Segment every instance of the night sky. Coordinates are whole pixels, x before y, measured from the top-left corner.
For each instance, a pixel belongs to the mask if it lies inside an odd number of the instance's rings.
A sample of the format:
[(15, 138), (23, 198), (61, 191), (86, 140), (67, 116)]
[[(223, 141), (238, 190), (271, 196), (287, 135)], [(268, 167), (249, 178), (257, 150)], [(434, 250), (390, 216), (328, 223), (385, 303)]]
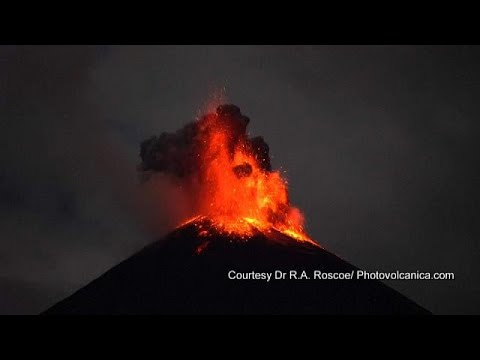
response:
[[(281, 168), (289, 179), (292, 203), (304, 210), (310, 235), (330, 251), (358, 267), (373, 271), (442, 271), (455, 273), (455, 281), (393, 281), (386, 283), (437, 314), (480, 314), (480, 205), (480, 47), (456, 46), (59, 46), (0, 46), (0, 314), (35, 314), (54, 304), (154, 240), (139, 218), (134, 204), (140, 141), (164, 131), (173, 131), (190, 121), (219, 93), (251, 119), (250, 134), (263, 136), (270, 145), (274, 168)], [(169, 220), (159, 213), (159, 232), (169, 231)]]

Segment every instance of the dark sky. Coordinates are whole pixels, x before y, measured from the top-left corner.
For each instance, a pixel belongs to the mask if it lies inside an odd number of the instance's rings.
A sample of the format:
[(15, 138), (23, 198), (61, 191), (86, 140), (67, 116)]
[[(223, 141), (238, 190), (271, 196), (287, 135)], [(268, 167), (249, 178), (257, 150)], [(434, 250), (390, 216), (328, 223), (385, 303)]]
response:
[(304, 210), (311, 235), (329, 250), (357, 266), (374, 271), (446, 271), (456, 273), (455, 281), (396, 281), (387, 283), (435, 313), (480, 313), (480, 204), (480, 47), (452, 46), (314, 46), (41, 46), (27, 47), (1, 46), (0, 57), (0, 313), (38, 313), (91, 280), (153, 240), (140, 225), (132, 206), (140, 141), (152, 135), (175, 130), (193, 119), (214, 94), (225, 89), (226, 98), (251, 118), (250, 133), (264, 136), (270, 146), (274, 165), (286, 171), (290, 184), (292, 202)]

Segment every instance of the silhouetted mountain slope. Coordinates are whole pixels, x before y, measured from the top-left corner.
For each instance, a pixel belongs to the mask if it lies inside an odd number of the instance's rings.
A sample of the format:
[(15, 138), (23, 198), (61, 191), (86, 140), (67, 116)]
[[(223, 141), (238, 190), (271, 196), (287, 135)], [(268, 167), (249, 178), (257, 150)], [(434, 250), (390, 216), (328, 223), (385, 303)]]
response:
[[(325, 250), (306, 242), (299, 242), (273, 230), (265, 234), (257, 231), (248, 241), (216, 232), (207, 219), (203, 219), (183, 226), (124, 261), (69, 297), (50, 308), (43, 314), (429, 314), (426, 310), (380, 282), (367, 280), (313, 280), (312, 274), (315, 269), (325, 272), (351, 272), (356, 268)], [(306, 270), (311, 280), (229, 280), (227, 275), (230, 270), (241, 272), (264, 272)], [(209, 236), (201, 236), (198, 224), (209, 230)]]

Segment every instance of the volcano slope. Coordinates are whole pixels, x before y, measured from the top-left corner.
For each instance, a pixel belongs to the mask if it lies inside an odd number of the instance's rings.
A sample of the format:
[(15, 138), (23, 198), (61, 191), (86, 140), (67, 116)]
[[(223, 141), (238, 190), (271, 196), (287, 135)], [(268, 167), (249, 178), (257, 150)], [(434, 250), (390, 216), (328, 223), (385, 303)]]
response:
[[(50, 308), (43, 314), (267, 314), (429, 314), (429, 312), (379, 281), (367, 280), (313, 280), (313, 271), (332, 272), (351, 272), (357, 269), (324, 249), (307, 241), (300, 242), (273, 229), (261, 232), (257, 230), (247, 239), (223, 233), (215, 229), (207, 218), (199, 218), (179, 227), (164, 238), (148, 246), (133, 256), (124, 261), (69, 297)], [(310, 279), (299, 279), (269, 280), (230, 280), (227, 273), (231, 270), (238, 272), (273, 272), (277, 269), (287, 273), (291, 270), (306, 271)]]

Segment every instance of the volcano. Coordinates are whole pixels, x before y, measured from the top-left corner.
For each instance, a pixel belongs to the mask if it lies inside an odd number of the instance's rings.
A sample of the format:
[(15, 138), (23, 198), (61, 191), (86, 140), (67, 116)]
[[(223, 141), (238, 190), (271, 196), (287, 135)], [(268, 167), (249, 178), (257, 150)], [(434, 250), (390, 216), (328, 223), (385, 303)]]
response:
[(317, 273), (355, 274), (356, 268), (324, 249), (307, 234), (304, 217), (301, 210), (291, 204), (288, 191), (288, 183), (281, 172), (272, 169), (268, 146), (263, 137), (250, 137), (246, 129), (250, 121), (236, 105), (224, 104), (174, 133), (164, 133), (146, 140), (140, 146), (141, 163), (138, 167), (142, 181), (156, 187), (155, 174), (160, 173), (168, 178), (182, 190), (190, 201), (191, 219), (180, 223), (174, 231), (118, 265), (68, 298), (47, 310), (46, 314), (424, 314), (428, 311), (378, 281), (356, 280), (322, 280), (314, 278)]
[[(148, 246), (75, 293), (47, 310), (45, 314), (246, 314), (428, 314), (429, 312), (379, 281), (369, 280), (318, 280), (313, 278), (314, 271), (345, 273), (356, 271), (355, 267), (317, 245), (309, 242), (300, 242), (276, 230), (261, 231), (252, 226), (252, 234), (248, 239), (218, 232), (210, 219), (199, 217), (178, 228), (165, 237)], [(274, 279), (274, 274), (269, 281), (248, 274), (274, 273), (280, 271), (288, 273), (293, 270), (297, 272), (297, 278)], [(233, 270), (237, 274), (247, 274), (250, 279), (230, 279)], [(310, 279), (299, 279), (303, 270)]]

